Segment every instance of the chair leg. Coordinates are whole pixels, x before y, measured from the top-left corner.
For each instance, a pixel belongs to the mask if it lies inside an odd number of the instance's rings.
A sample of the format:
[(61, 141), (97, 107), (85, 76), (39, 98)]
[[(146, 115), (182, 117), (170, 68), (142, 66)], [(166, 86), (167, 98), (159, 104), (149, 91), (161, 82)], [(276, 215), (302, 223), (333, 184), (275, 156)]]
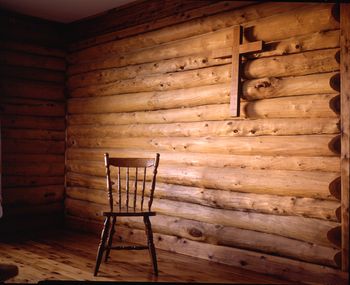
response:
[(102, 229), (101, 237), (97, 253), (96, 262), (94, 273), (94, 277), (95, 275), (96, 277), (100, 266), (104, 250), (105, 250), (105, 245), (107, 237), (107, 235), (109, 231), (110, 221), (110, 217), (106, 217), (104, 224), (103, 231)]
[(115, 232), (116, 216), (113, 216), (112, 223), (112, 225), (111, 225), (107, 242), (107, 244), (105, 258), (105, 262), (107, 262), (110, 254), (110, 250), (112, 245), (113, 237)]
[(148, 216), (144, 216), (145, 229), (148, 241), (148, 247), (150, 256), (152, 261), (153, 269), (155, 275), (158, 276), (158, 269), (156, 252), (153, 240), (153, 234), (150, 220)]

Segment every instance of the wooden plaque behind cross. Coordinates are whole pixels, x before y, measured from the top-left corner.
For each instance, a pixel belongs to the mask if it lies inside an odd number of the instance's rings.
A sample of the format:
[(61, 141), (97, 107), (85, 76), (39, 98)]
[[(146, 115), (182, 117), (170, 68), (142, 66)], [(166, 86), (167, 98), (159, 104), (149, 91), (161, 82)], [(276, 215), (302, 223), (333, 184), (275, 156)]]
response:
[(239, 116), (240, 106), (240, 98), (239, 94), (241, 93), (241, 76), (240, 72), (241, 70), (240, 66), (241, 62), (241, 54), (247, 53), (261, 51), (263, 43), (262, 41), (251, 42), (242, 44), (243, 32), (243, 28), (239, 25), (233, 27), (233, 38), (232, 49), (228, 48), (221, 49), (213, 52), (212, 55), (213, 58), (219, 58), (231, 56), (232, 57), (231, 80), (230, 108), (230, 116)]

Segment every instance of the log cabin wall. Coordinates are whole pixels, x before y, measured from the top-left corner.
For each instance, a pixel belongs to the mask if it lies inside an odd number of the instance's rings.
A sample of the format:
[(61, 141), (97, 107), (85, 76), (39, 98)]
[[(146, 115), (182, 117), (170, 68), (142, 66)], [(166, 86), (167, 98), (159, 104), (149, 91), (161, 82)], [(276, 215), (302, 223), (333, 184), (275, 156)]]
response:
[[(141, 23), (135, 22), (120, 27), (104, 17), (74, 24), (71, 29), (83, 29), (80, 39), (71, 43), (70, 48), (67, 87), (69, 94), (67, 109), (66, 192), (66, 222), (70, 228), (100, 231), (102, 218), (100, 214), (107, 201), (103, 152), (109, 152), (111, 156), (136, 157), (150, 157), (159, 152), (161, 158), (153, 208), (159, 214), (152, 220), (158, 248), (169, 250), (300, 281), (340, 284), (340, 222), (339, 67), (339, 23), (337, 7), (333, 4), (305, 3), (255, 3), (217, 2), (176, 14)], [(230, 58), (214, 58), (216, 50), (231, 46), (232, 26), (240, 23), (245, 29), (244, 41), (261, 40), (265, 42), (263, 51), (246, 57), (242, 72), (244, 79), (241, 104), (241, 117), (235, 118), (229, 116), (230, 78)], [(137, 242), (142, 242), (142, 222), (126, 218), (119, 221), (119, 236)], [(148, 10), (136, 8), (146, 3), (141, 1), (137, 5), (128, 7), (130, 14)], [(92, 23), (103, 23), (101, 29), (95, 28), (89, 33)]]
[(55, 23), (17, 14), (0, 11), (0, 69), (2, 160), (2, 168), (4, 215), (0, 221), (0, 233), (17, 231), (58, 224), (62, 219), (63, 215), (64, 180), (65, 122), (65, 98), (64, 94), (65, 68), (65, 57), (64, 44), (60, 26)]

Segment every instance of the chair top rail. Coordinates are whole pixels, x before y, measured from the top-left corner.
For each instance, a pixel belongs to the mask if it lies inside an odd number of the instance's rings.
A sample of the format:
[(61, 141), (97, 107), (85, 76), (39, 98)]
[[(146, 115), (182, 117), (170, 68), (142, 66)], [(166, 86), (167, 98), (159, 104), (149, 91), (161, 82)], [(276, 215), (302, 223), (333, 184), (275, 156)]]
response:
[(151, 167), (155, 165), (155, 159), (153, 158), (109, 158), (109, 164), (116, 167)]

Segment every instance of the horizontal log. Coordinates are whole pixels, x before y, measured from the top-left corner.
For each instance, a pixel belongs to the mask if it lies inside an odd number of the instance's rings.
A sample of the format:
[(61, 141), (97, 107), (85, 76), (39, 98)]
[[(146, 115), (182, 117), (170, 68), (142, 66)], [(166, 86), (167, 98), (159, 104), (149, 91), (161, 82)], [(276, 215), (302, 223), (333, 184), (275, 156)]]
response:
[[(145, 110), (146, 108), (150, 110), (180, 107), (190, 107), (198, 105), (208, 104), (229, 103), (230, 91), (230, 84), (225, 83), (182, 89), (163, 91), (157, 91), (107, 96), (102, 98), (74, 98), (69, 100), (68, 109), (71, 113), (80, 112), (87, 109), (103, 110), (116, 112)], [(253, 100), (266, 98), (314, 94), (330, 94), (339, 92), (339, 73), (323, 73), (310, 75), (294, 77), (274, 78), (265, 78), (245, 81), (243, 85), (242, 95), (245, 100)]]
[[(347, 274), (333, 268), (318, 265), (286, 258), (270, 255), (252, 250), (246, 250), (224, 246), (215, 245), (169, 235), (158, 233), (154, 233), (154, 239), (156, 248), (202, 258), (211, 261), (219, 262), (223, 264), (229, 264), (234, 266), (271, 274), (275, 276), (279, 276), (285, 280), (286, 278), (298, 281), (307, 280), (320, 283), (327, 279), (331, 283), (346, 284)], [(102, 224), (101, 222), (89, 220), (71, 215), (67, 215), (67, 225), (69, 229), (75, 230), (79, 230), (92, 233), (98, 238), (101, 232)], [(117, 231), (117, 238), (122, 241), (127, 242), (132, 242), (138, 244), (144, 244), (144, 230), (133, 229), (120, 225)]]
[[(169, 59), (157, 60), (160, 54), (164, 54), (164, 50), (166, 51), (167, 45), (163, 45), (141, 53), (131, 54), (121, 59), (117, 56), (106, 60), (79, 65), (71, 65), (67, 73), (71, 75), (68, 79), (67, 86), (71, 89), (84, 86), (107, 83), (114, 81), (148, 75), (156, 73), (166, 73), (197, 69), (212, 66), (225, 64), (231, 62), (232, 46), (225, 48), (224, 54), (228, 57), (224, 58), (216, 58), (218, 53), (222, 53), (222, 49), (216, 51), (214, 46), (209, 50), (208, 45), (212, 46), (214, 42), (218, 46), (223, 46), (222, 41), (226, 45), (231, 45), (230, 32), (224, 37), (218, 31), (213, 34), (209, 34), (189, 41), (184, 45), (183, 42), (175, 44), (180, 46), (169, 49), (170, 52), (176, 50), (177, 54), (173, 55), (174, 59), (168, 54)], [(264, 44), (264, 52), (249, 54), (248, 58), (259, 58), (269, 56), (283, 55), (313, 50), (339, 47), (339, 30), (320, 33), (320, 32), (312, 34)], [(144, 57), (151, 58), (153, 62), (142, 63)], [(187, 55), (179, 57), (185, 49), (189, 49)], [(210, 43), (203, 43), (203, 37), (208, 41), (207, 38), (211, 39)], [(198, 46), (194, 55), (193, 47), (194, 43)], [(170, 42), (169, 46), (175, 45)], [(216, 38), (212, 38), (215, 34)]]
[[(182, 238), (214, 244), (251, 250), (292, 258), (298, 260), (335, 267), (337, 266), (334, 260), (337, 250), (332, 248), (307, 243), (275, 235), (231, 227), (226, 227), (185, 219), (172, 217), (164, 215), (158, 215), (152, 218), (152, 227), (154, 232), (174, 236), (178, 236)], [(144, 226), (142, 222), (124, 216), (120, 221), (123, 225), (133, 229), (138, 229), (142, 230)]]
[[(285, 34), (293, 34), (291, 35), (305, 34), (309, 31), (320, 31), (320, 27), (326, 26), (331, 27), (338, 27), (339, 19), (338, 11), (336, 6), (319, 6), (309, 9), (299, 9), (295, 12), (286, 13), (283, 15), (276, 15), (272, 17), (259, 19), (258, 22), (245, 26), (245, 37), (250, 40), (262, 39), (265, 41), (271, 41), (277, 38), (285, 38)], [(313, 16), (317, 14), (325, 18), (317, 18), (319, 21), (315, 21)], [(292, 26), (286, 27), (285, 23), (290, 23)], [(275, 32), (271, 33), (271, 29), (277, 31)], [(321, 29), (325, 31), (329, 29)]]
[(338, 134), (339, 130), (338, 126), (339, 120), (335, 118), (319, 118), (307, 119), (303, 118), (299, 119), (268, 119), (246, 120), (210, 121), (188, 123), (156, 124), (138, 124), (128, 125), (106, 126), (97, 125), (77, 126), (68, 126), (67, 133), (68, 136), (89, 138), (104, 137), (114, 138), (125, 137), (181, 137), (222, 136), (230, 136), (234, 137), (245, 136), (280, 135), (294, 135), (317, 134)]
[(55, 214), (59, 215), (63, 213), (63, 206), (61, 202), (57, 202), (53, 203), (40, 205), (16, 206), (4, 205), (4, 207), (3, 211), (4, 211), (3, 215), (8, 218), (18, 216), (28, 217), (34, 215), (48, 215)]
[(65, 80), (65, 75), (63, 72), (59, 71), (50, 70), (37, 68), (17, 66), (4, 65), (0, 65), (0, 75), (4, 77), (17, 78), (31, 80), (44, 81), (56, 83), (64, 84)]
[(228, 103), (230, 95), (229, 86), (228, 84), (216, 84), (218, 85), (201, 86), (193, 88), (167, 91), (163, 92), (146, 92), (134, 94), (126, 94), (114, 96), (107, 96), (96, 98), (73, 98), (68, 100), (68, 113), (113, 112), (123, 112), (147, 110), (165, 109), (169, 108), (184, 107), (190, 107), (204, 104), (213, 104)]
[[(114, 111), (118, 112), (117, 100), (110, 100), (115, 103), (99, 105), (84, 104), (84, 108), (79, 108), (78, 101), (68, 102), (68, 112), (73, 111), (77, 113), (68, 116), (68, 125), (89, 125), (93, 124), (110, 125), (138, 124), (154, 123), (158, 124), (161, 123), (192, 122), (216, 120), (229, 120), (233, 119), (229, 111), (229, 104), (219, 104), (211, 105), (154, 111), (118, 113), (114, 114), (112, 113), (104, 114), (104, 110)], [(328, 94), (323, 95), (316, 95), (276, 98), (241, 103), (241, 116), (238, 118), (306, 118), (321, 117), (338, 118), (337, 113), (332, 109), (333, 102), (339, 101), (339, 96)], [(101, 98), (102, 102), (110, 96)], [(100, 109), (95, 107), (101, 107)]]
[[(268, 25), (266, 21), (261, 20), (257, 22), (253, 20), (264, 16), (262, 14), (251, 16), (252, 9), (254, 10), (258, 7), (253, 7), (222, 14), (191, 22), (164, 28), (157, 31), (147, 33), (100, 45), (76, 52), (70, 55), (68, 59), (70, 63), (74, 63), (95, 58), (102, 54), (120, 54), (152, 46), (159, 44), (181, 39), (225, 28), (238, 24), (244, 24), (249, 26), (249, 21), (251, 21), (250, 25), (260, 25), (260, 27), (249, 27), (245, 36), (257, 40), (269, 41), (291, 37), (297, 35), (307, 34), (313, 32), (338, 28), (339, 24), (332, 15), (332, 5), (319, 5), (311, 6), (310, 9), (300, 9), (290, 11), (291, 7), (289, 7), (289, 12), (286, 6), (278, 5), (281, 7), (273, 9), (280, 9), (279, 14), (268, 18), (270, 23)], [(313, 21), (306, 24), (300, 25), (299, 17), (305, 21), (309, 21), (318, 15), (323, 20), (317, 22)], [(263, 30), (269, 30), (270, 25), (278, 25), (279, 33), (267, 33)], [(271, 15), (277, 12), (276, 10), (271, 13), (271, 5), (265, 13)], [(281, 27), (281, 21), (286, 25), (292, 27), (289, 29), (285, 29)], [(244, 18), (240, 17), (243, 10), (247, 13)]]
[[(183, 238), (163, 234), (155, 233), (154, 237), (156, 248), (202, 258), (208, 260), (213, 260), (220, 263), (227, 264), (264, 273), (266, 273), (301, 282), (307, 280), (311, 282), (317, 282), (321, 283), (327, 280), (331, 283), (347, 284), (347, 274), (343, 272), (331, 268), (294, 260), (286, 258), (263, 254), (252, 251), (245, 250), (223, 246), (212, 245)], [(67, 225), (70, 229), (86, 231), (99, 235), (103, 224), (97, 222), (69, 215), (67, 217)], [(144, 242), (144, 232), (136, 229), (132, 229), (120, 226), (117, 233), (121, 240), (141, 244)]]
[[(136, 38), (138, 45), (142, 48), (156, 44), (159, 44), (197, 35), (204, 33), (221, 29), (230, 26), (243, 23), (245, 21), (239, 16), (243, 13), (247, 22), (260, 18), (258, 17), (266, 17), (274, 14), (275, 13), (282, 13), (291, 9), (306, 6), (294, 3), (293, 7), (288, 7), (281, 5), (275, 5), (273, 6), (268, 4), (249, 7), (224, 13), (190, 21), (185, 23), (173, 26), (167, 25), (159, 30), (147, 33), (153, 40), (149, 40), (150, 38), (139, 35), (139, 31), (133, 38)], [(120, 45), (124, 46), (128, 44), (132, 44), (132, 41), (125, 39), (118, 41), (118, 44), (112, 41), (130, 36), (130, 31), (133, 27), (127, 29), (118, 31), (76, 42), (71, 43), (69, 49), (73, 51), (87, 49), (86, 55), (94, 54), (95, 50), (86, 48), (100, 44), (102, 44), (99, 50), (102, 48), (105, 51), (109, 50), (113, 51), (116, 45)], [(85, 55), (78, 52), (73, 55), (81, 59)], [(261, 10), (261, 14), (257, 15), (256, 10), (257, 9)], [(165, 32), (170, 27), (171, 27), (168, 33)], [(138, 48), (133, 45), (134, 49)], [(70, 60), (74, 61), (74, 57)]]
[(45, 130), (60, 131), (65, 131), (65, 121), (64, 117), (37, 117), (29, 115), (25, 116), (7, 115), (8, 116), (3, 116), (2, 121), (2, 127), (7, 128), (35, 129), (39, 130), (43, 129)]
[[(264, 194), (245, 193), (205, 188), (184, 186), (159, 182), (156, 186), (155, 197), (161, 199), (191, 203), (209, 207), (230, 210), (237, 210), (251, 212), (280, 215), (301, 216), (326, 220), (337, 221), (336, 210), (340, 204), (336, 201), (322, 200), (310, 198), (303, 198), (288, 196), (280, 196)], [(77, 199), (97, 203), (105, 203), (107, 196), (107, 190), (105, 186), (106, 182), (104, 178), (99, 180), (95, 177), (90, 184), (90, 188), (75, 186), (70, 186), (65, 189), (68, 196)], [(70, 185), (79, 185), (79, 180), (90, 179), (83, 175), (76, 175), (72, 172), (66, 182)], [(146, 183), (146, 195), (149, 195), (150, 183)], [(122, 190), (125, 191), (125, 181), (122, 182)]]
[[(117, 80), (121, 80), (133, 78), (140, 76), (144, 76), (191, 70), (207, 67), (221, 65), (230, 63), (231, 59), (212, 59), (209, 54), (201, 54), (196, 54), (188, 56), (172, 58), (164, 60), (147, 63), (118, 67), (121, 63), (116, 59), (109, 61), (104, 61), (95, 66), (93, 63), (88, 65), (78, 66), (72, 65), (68, 71), (69, 76), (67, 80), (67, 85), (70, 90), (80, 87), (109, 83)], [(94, 70), (94, 68), (103, 68), (104, 69), (98, 69)], [(83, 73), (79, 73), (82, 71), (86, 71)]]
[(271, 136), (249, 137), (238, 137), (234, 138), (228, 137), (202, 138), (192, 138), (178, 137), (166, 138), (162, 137), (152, 138), (121, 138), (117, 139), (99, 138), (90, 138), (86, 139), (80, 138), (70, 137), (67, 142), (68, 147), (105, 148), (124, 148), (148, 150), (161, 150), (181, 152), (219, 153), (223, 154), (254, 155), (309, 156), (337, 156), (329, 144), (335, 136), (329, 135), (301, 135), (299, 136)]
[(61, 58), (65, 59), (63, 58), (67, 55), (63, 49), (58, 49), (50, 47), (47, 47), (30, 43), (21, 42), (5, 40), (0, 41), (0, 49), (7, 50), (19, 51), (37, 55), (46, 56)]
[(37, 81), (33, 81), (21, 79), (16, 79), (2, 78), (0, 81), (0, 87), (2, 92), (2, 96), (9, 97), (15, 97), (37, 99), (42, 99), (56, 101), (64, 101), (65, 98), (64, 93), (64, 87), (60, 84), (47, 83)]
[[(276, 170), (257, 170), (226, 168), (225, 169), (195, 166), (162, 165), (162, 163), (159, 167), (158, 178), (159, 182), (181, 185), (218, 189), (250, 193), (290, 196), (304, 197), (320, 199), (328, 199), (335, 200), (330, 191), (330, 183), (338, 177), (340, 173), (326, 172), (308, 172)], [(105, 174), (103, 164), (96, 162), (83, 163), (80, 161), (67, 161), (66, 164), (67, 171), (88, 175), (103, 177)], [(133, 178), (133, 172), (129, 173)], [(290, 177), (294, 178), (290, 182)], [(306, 193), (304, 189), (308, 189)]]
[(32, 163), (24, 162), (9, 162), (3, 165), (2, 173), (5, 175), (15, 175), (32, 176), (30, 175), (39, 176), (64, 176), (64, 163), (45, 163), (45, 164), (41, 161), (37, 160), (36, 162), (30, 162)]
[[(302, 53), (283, 56), (276, 56), (252, 60), (247, 62), (243, 67), (243, 73), (246, 78), (251, 79), (272, 76), (278, 77), (281, 76), (292, 76), (335, 71), (339, 70), (339, 49), (329, 49), (317, 51), (313, 51)], [(270, 68), (266, 68), (267, 65)]]
[[(152, 74), (157, 77), (161, 73), (177, 72), (230, 63), (231, 59), (212, 59), (206, 55), (202, 56), (197, 55), (183, 58), (170, 59), (154, 63), (150, 63), (138, 65), (134, 65), (118, 68), (114, 68), (74, 75), (68, 78), (68, 86), (71, 90), (80, 87), (85, 87), (91, 85), (103, 84), (115, 81), (128, 79), (138, 77), (148, 76)], [(305, 76), (298, 78), (268, 78), (260, 80), (271, 80), (270, 85), (261, 83), (259, 87), (267, 93), (271, 93), (273, 87), (278, 83), (280, 94), (286, 94), (283, 96), (294, 95), (299, 95), (325, 93), (329, 93), (339, 90), (339, 81), (334, 80), (332, 76), (336, 76), (332, 72), (327, 78), (327, 74), (317, 74), (310, 76)], [(243, 88), (243, 96), (249, 98), (256, 93), (250, 94), (253, 90), (248, 88)], [(256, 81), (248, 81), (244, 85), (252, 86), (256, 85)], [(298, 86), (293, 88), (293, 84), (299, 84)], [(304, 88), (300, 89), (302, 82)], [(309, 82), (305, 87), (305, 81)], [(300, 93), (302, 89), (304, 93)], [(273, 83), (273, 86), (269, 86)]]
[(57, 116), (65, 117), (65, 104), (57, 102), (45, 100), (29, 99), (20, 98), (2, 97), (0, 103), (0, 108), (2, 113), (8, 115), (8, 114), (15, 115), (45, 116), (48, 117), (52, 116), (59, 117)]
[[(225, 2), (223, 1), (216, 3), (216, 1), (176, 1), (174, 2), (168, 1), (165, 6), (163, 1), (157, 0), (150, 3), (137, 3), (137, 8), (131, 5), (110, 11), (105, 12), (105, 13), (86, 21), (70, 25), (71, 34), (74, 42), (80, 41), (81, 37), (85, 39), (90, 38), (94, 35), (104, 35), (108, 32), (113, 32), (123, 30), (123, 37), (129, 36), (175, 24), (191, 20), (191, 19), (210, 15), (248, 5), (255, 2), (249, 1)], [(125, 34), (126, 29), (129, 33)], [(121, 38), (118, 32), (118, 38)]]
[[(326, 236), (327, 232), (333, 227), (339, 224), (338, 223), (316, 219), (291, 216), (280, 216), (218, 209), (211, 208), (183, 202), (176, 202), (162, 199), (162, 200), (155, 199), (153, 205), (153, 210), (165, 215), (177, 217), (226, 226), (258, 231), (273, 234), (317, 244), (323, 246), (330, 247), (331, 245)], [(68, 214), (94, 219), (101, 215), (101, 212), (107, 205), (98, 204), (67, 198), (65, 202), (66, 209)], [(306, 230), (300, 231), (300, 227)], [(79, 206), (74, 207), (77, 202)], [(75, 207), (76, 211), (72, 211)]]
[[(245, 55), (245, 57), (250, 58), (258, 58), (271, 56), (282, 55), (320, 49), (332, 48), (339, 47), (339, 30), (332, 30), (326, 31), (313, 33), (305, 35), (291, 37), (291, 38), (268, 42), (264, 42), (264, 47), (263, 51), (250, 53)], [(216, 58), (220, 58), (231, 57), (232, 51), (232, 47), (227, 47), (212, 51), (211, 57)]]
[[(131, 79), (119, 80), (106, 84), (82, 87), (72, 90), (69, 95), (73, 97), (105, 96), (110, 95), (130, 93), (155, 91), (159, 91), (181, 89), (213, 84), (228, 82), (230, 78), (230, 65), (222, 65), (224, 66), (211, 67), (195, 70), (165, 74), (160, 74), (156, 75), (139, 77)], [(114, 87), (118, 86), (118, 88)]]
[[(227, 167), (246, 169), (287, 170), (312, 171), (340, 172), (340, 163), (338, 157), (301, 157), (294, 156), (290, 157), (276, 156), (233, 155), (201, 153), (177, 153), (161, 151), (160, 154), (162, 164), (181, 164), (191, 166)], [(66, 151), (67, 159), (70, 160), (97, 161), (103, 161), (103, 156), (107, 151), (111, 157), (150, 157), (154, 156), (154, 151), (150, 151), (123, 149), (115, 149), (111, 148), (101, 149), (68, 148)], [(3, 154), (3, 160), (6, 161), (8, 155)]]
[(13, 205), (17, 206), (28, 205), (33, 205), (48, 204), (63, 201), (64, 191), (64, 187), (61, 185), (50, 185), (46, 186), (36, 187), (6, 188), (2, 189), (3, 193), (3, 203), (7, 205)]
[(65, 151), (65, 141), (50, 141), (38, 140), (16, 139), (8, 139), (6, 138), (2, 140), (2, 146), (3, 152), (13, 153), (34, 154), (63, 154)]
[(9, 139), (26, 139), (45, 140), (49, 140), (64, 141), (65, 139), (65, 132), (63, 131), (50, 130), (22, 129), (15, 129), (3, 128), (2, 131), (3, 136)]
[(31, 67), (46, 69), (51, 70), (64, 71), (66, 68), (65, 58), (60, 58), (48, 56), (29, 54), (31, 53), (26, 53), (22, 51), (18, 51), (0, 50), (0, 62), (1, 64), (18, 66)]
[[(75, 89), (70, 92), (70, 97), (104, 96), (109, 95), (129, 93), (152, 91), (172, 90), (176, 89), (189, 88), (198, 86), (229, 82), (231, 77), (231, 65), (226, 65), (203, 68), (198, 70), (193, 70), (139, 77), (130, 79), (118, 80), (106, 84), (86, 86)], [(331, 72), (339, 70), (339, 49), (332, 49), (312, 51), (304, 53), (264, 58), (252, 60), (247, 62), (242, 69), (244, 77), (250, 79), (266, 77), (296, 76), (324, 72)], [(269, 66), (268, 70), (265, 66)]]
[[(257, 170), (226, 168), (215, 168), (195, 166), (169, 165), (165, 165), (161, 163), (159, 167), (157, 178), (159, 182), (181, 185), (237, 191), (249, 193), (266, 194), (315, 198), (324, 199), (334, 199), (330, 192), (329, 185), (333, 181), (339, 176), (339, 173), (287, 171), (279, 170)], [(105, 170), (103, 166), (103, 162), (84, 162), (67, 160), (66, 165), (67, 171), (88, 175), (105, 177)], [(133, 177), (134, 173), (130, 171), (130, 176)], [(151, 178), (149, 172), (149, 180)], [(308, 189), (306, 193), (305, 189)]]
[(281, 78), (271, 77), (244, 81), (242, 88), (242, 94), (244, 99), (249, 100), (254, 100), (268, 98), (289, 96), (313, 94), (327, 94), (336, 93), (340, 90), (339, 85), (340, 82), (338, 73), (319, 73), (321, 74), (316, 74), (294, 77), (285, 77)]
[[(212, 261), (231, 265), (267, 274), (271, 274), (282, 278), (302, 282), (306, 281), (321, 283), (326, 281), (332, 284), (346, 284), (348, 279), (347, 274), (336, 269), (290, 259), (271, 255), (263, 254), (259, 252), (245, 250), (221, 246), (217, 246), (198, 242), (176, 237), (156, 233), (155, 238), (157, 247), (162, 249), (206, 259)], [(143, 232), (133, 229), (123, 230), (122, 227), (121, 240), (137, 243), (142, 243), (142, 236)], [(195, 252), (194, 255), (191, 250)]]
[(39, 162), (43, 163), (51, 163), (64, 164), (65, 159), (64, 155), (46, 154), (20, 154), (2, 153), (2, 161), (6, 163), (29, 163), (41, 161)]
[[(257, 18), (257, 14), (252, 10), (235, 10), (228, 13), (235, 13), (230, 17), (225, 13), (222, 12), (226, 10), (231, 10), (234, 8), (251, 4), (247, 1), (241, 2), (223, 1), (192, 10), (188, 10), (178, 14), (171, 15), (171, 16), (159, 19), (139, 25), (127, 27), (122, 29), (115, 30), (112, 32), (106, 33), (85, 39), (76, 40), (74, 37), (74, 42), (69, 44), (69, 50), (74, 51), (83, 49), (100, 44), (132, 36), (170, 26), (184, 22), (190, 23), (188, 21), (194, 18), (202, 17), (201, 22), (208, 20), (202, 16), (208, 17), (208, 15), (215, 14), (220, 12), (220, 19), (232, 19), (236, 20), (240, 19), (237, 12), (240, 11), (244, 13), (246, 18), (251, 20)], [(261, 17), (265, 17), (273, 13), (280, 13), (286, 10), (285, 6), (279, 5), (272, 6), (264, 4), (261, 9), (263, 11), (260, 15)], [(217, 25), (222, 25), (221, 21), (215, 21), (213, 17), (210, 17), (210, 22)], [(294, 2), (290, 9), (294, 9), (298, 7), (304, 6)], [(208, 25), (202, 26), (196, 24), (196, 28), (206, 28), (203, 32), (207, 32)], [(189, 32), (189, 36), (193, 35), (194, 27), (192, 25)], [(211, 30), (216, 30), (226, 26), (218, 26), (216, 27), (212, 27)], [(168, 36), (176, 37), (174, 39), (178, 39), (177, 35), (179, 31), (178, 32)], [(188, 36), (187, 34), (183, 35), (179, 38)], [(182, 29), (181, 32), (186, 32), (186, 29)], [(202, 32), (199, 30), (195, 34)]]
[(2, 177), (2, 184), (4, 188), (23, 187), (37, 186), (54, 185), (63, 185), (64, 183), (64, 176), (8, 176), (8, 175)]

